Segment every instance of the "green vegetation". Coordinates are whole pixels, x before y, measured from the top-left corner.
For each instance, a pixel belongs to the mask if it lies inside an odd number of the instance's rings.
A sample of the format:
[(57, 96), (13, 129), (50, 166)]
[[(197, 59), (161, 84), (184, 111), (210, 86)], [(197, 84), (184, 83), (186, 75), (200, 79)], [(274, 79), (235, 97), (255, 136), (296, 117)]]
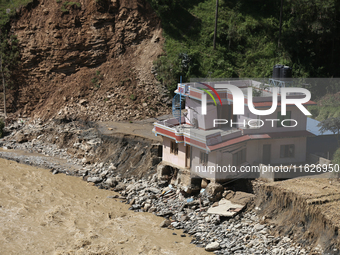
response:
[(27, 4), (33, 1), (34, 0), (0, 0), (0, 28), (2, 29), (4, 26), (9, 20), (10, 16), (15, 14), (16, 7), (17, 8), (18, 8)]
[(0, 138), (4, 137), (3, 136), (3, 131), (5, 124), (4, 126), (4, 122), (1, 118), (0, 121)]
[(340, 148), (338, 148), (334, 154), (333, 157), (332, 163), (335, 164), (339, 164), (340, 166)]
[(335, 93), (337, 94), (327, 94), (324, 96), (319, 100), (317, 105), (313, 106), (309, 106), (308, 109), (311, 113), (312, 114), (312, 118), (322, 121), (331, 118), (336, 118), (340, 117), (340, 93)]
[[(6, 85), (13, 85), (15, 79), (12, 79), (15, 74), (15, 71), (17, 71), (19, 63), (19, 50), (17, 37), (14, 35), (8, 36), (6, 32), (1, 35), (0, 36), (0, 60), (2, 60), (0, 70), (2, 70), (6, 83)], [(2, 73), (0, 73), (0, 77), (2, 77)], [(2, 82), (1, 85), (2, 87)]]
[(95, 74), (95, 78), (94, 76), (91, 80), (91, 82), (95, 87), (100, 88), (100, 81), (103, 80), (103, 76), (100, 72), (100, 71), (97, 70)]
[[(79, 9), (80, 9), (81, 5), (79, 2), (70, 2), (66, 1), (62, 4), (61, 11), (66, 14), (67, 13), (69, 13), (70, 8)], [(63, 2), (60, 0), (55, 1), (58, 3), (59, 3)]]
[(226, 77), (271, 77), (273, 65), (279, 63), (293, 67), (293, 77), (335, 77), (340, 76), (340, 59), (336, 57), (340, 54), (340, 39), (338, 35), (340, 31), (340, 26), (337, 20), (340, 14), (339, 1), (331, 0), (290, 0), (284, 1), (282, 23), (281, 47), (278, 46), (280, 9), (280, 1), (250, 0), (220, 0), (216, 50), (213, 49), (213, 41), (216, 1), (206, 0), (148, 0), (161, 18), (164, 31), (166, 54), (160, 57), (155, 63), (158, 79), (170, 89), (174, 89), (181, 75), (184, 83), (192, 77), (208, 77), (211, 71), (211, 78)]

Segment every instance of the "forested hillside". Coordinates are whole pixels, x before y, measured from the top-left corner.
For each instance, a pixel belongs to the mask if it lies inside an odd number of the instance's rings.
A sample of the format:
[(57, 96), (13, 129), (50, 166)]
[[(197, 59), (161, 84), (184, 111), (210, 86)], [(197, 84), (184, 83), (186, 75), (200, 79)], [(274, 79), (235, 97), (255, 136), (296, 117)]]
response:
[[(24, 107), (30, 112), (37, 108), (38, 102), (47, 102), (44, 97), (28, 101), (21, 99), (44, 94), (44, 92), (36, 93), (44, 86), (55, 90), (55, 86), (62, 84), (69, 88), (79, 88), (67, 84), (76, 80), (70, 76), (77, 74), (83, 80), (82, 84), (87, 86), (84, 93), (89, 95), (91, 87), (98, 87), (95, 74), (111, 73), (111, 69), (104, 66), (101, 61), (107, 61), (117, 64), (117, 59), (125, 54), (130, 64), (135, 65), (135, 61), (130, 62), (129, 48), (137, 44), (143, 51), (138, 52), (142, 67), (135, 69), (128, 66), (122, 66), (124, 71), (115, 70), (120, 78), (113, 79), (116, 85), (129, 90), (123, 99), (130, 98), (136, 104), (146, 103), (150, 104), (152, 96), (147, 100), (136, 96), (135, 85), (128, 86), (126, 80), (133, 79), (134, 75), (145, 77), (138, 82), (143, 86), (150, 82), (150, 91), (155, 91), (156, 83), (150, 72), (172, 93), (182, 75), (184, 83), (193, 77), (227, 78), (232, 77), (271, 77), (273, 65), (278, 63), (288, 65), (293, 68), (293, 77), (340, 77), (340, 0), (276, 0), (272, 1), (258, 0), (219, 0), (216, 49), (213, 49), (213, 42), (215, 22), (216, 0), (147, 0), (161, 19), (161, 28), (144, 0), (127, 1), (119, 0), (77, 0), (73, 2), (62, 0), (0, 0), (0, 18), (3, 64), (10, 91), (9, 106), (14, 112)], [(88, 25), (102, 22), (96, 20), (99, 15), (108, 22), (87, 31), (78, 46), (73, 49), (78, 55), (100, 50), (100, 54), (95, 54), (89, 58), (94, 64), (90, 64), (80, 61), (52, 62), (46, 57), (59, 58), (71, 50), (62, 48), (63, 43), (68, 47), (72, 47), (72, 35), (83, 29), (85, 17), (80, 15), (88, 15)], [(315, 101), (326, 93), (337, 93), (340, 89), (340, 85), (332, 83), (321, 86), (310, 86)], [(95, 31), (105, 38), (105, 47), (99, 49), (90, 47), (83, 49), (90, 37), (85, 36), (90, 31)], [(148, 20), (142, 27), (150, 31), (163, 31), (163, 37), (155, 33), (144, 33), (142, 28), (134, 28), (139, 19), (128, 19), (133, 11), (142, 11), (143, 19)], [(145, 59), (140, 52), (150, 55), (146, 61), (154, 61), (154, 67), (150, 71), (149, 64), (145, 66)], [(58, 46), (53, 48), (45, 47), (44, 41), (39, 38), (46, 38)], [(140, 41), (124, 35), (124, 31), (130, 35), (141, 34)], [(141, 41), (153, 39), (148, 51)], [(282, 1), (282, 29), (279, 45), (280, 15)], [(87, 77), (79, 71), (85, 66), (89, 69), (85, 72), (93, 74)], [(20, 51), (22, 61), (15, 65), (18, 55), (16, 51)], [(108, 88), (112, 85), (107, 77), (102, 83), (107, 83)], [(24, 77), (18, 78), (14, 71), (19, 71)], [(107, 100), (101, 93), (94, 93), (100, 98)], [(112, 106), (120, 107), (121, 102), (116, 101)], [(123, 9), (128, 5), (128, 16)], [(129, 21), (133, 22), (130, 27), (126, 27)], [(65, 28), (70, 34), (61, 32)], [(33, 39), (38, 45), (30, 44)], [(23, 9), (19, 7), (32, 3)], [(40, 23), (40, 19), (50, 23)], [(116, 42), (106, 44), (111, 39)], [(162, 103), (168, 101), (164, 96)], [(157, 49), (153, 54), (150, 49)], [(28, 50), (27, 45), (34, 48)], [(39, 105), (43, 110), (45, 105)], [(56, 95), (56, 101), (60, 102)]]
[(293, 67), (293, 77), (340, 77), (340, 11), (339, 7), (340, 1), (336, 0), (283, 0), (281, 43), (278, 47), (281, 0), (268, 1), (264, 0), (219, 0), (218, 23), (216, 50), (213, 50), (213, 42), (216, 4), (216, 0), (149, 0), (161, 19), (165, 38), (165, 54), (157, 61), (157, 74), (159, 79), (173, 89), (181, 74), (185, 81), (192, 77), (255, 77), (267, 77), (271, 76), (273, 65), (280, 63)]

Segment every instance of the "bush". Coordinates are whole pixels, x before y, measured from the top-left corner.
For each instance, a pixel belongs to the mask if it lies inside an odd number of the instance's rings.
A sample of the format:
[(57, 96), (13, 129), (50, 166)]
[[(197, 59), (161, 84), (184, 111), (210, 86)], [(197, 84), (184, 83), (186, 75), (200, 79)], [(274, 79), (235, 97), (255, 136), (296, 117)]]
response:
[(5, 125), (3, 120), (0, 119), (0, 138), (4, 137), (3, 136), (3, 130)]
[[(340, 148), (338, 148), (334, 154), (333, 157), (332, 162), (333, 166), (337, 164), (338, 165), (340, 165)], [(333, 172), (333, 176), (336, 177), (338, 177), (338, 172)], [(334, 169), (336, 169), (335, 167)]]

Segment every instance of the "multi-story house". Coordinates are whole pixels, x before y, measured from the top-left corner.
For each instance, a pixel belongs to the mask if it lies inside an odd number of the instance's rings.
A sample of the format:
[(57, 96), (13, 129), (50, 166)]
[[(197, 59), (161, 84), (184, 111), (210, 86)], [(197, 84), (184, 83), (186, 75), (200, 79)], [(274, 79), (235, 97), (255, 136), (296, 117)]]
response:
[[(183, 173), (189, 171), (196, 176), (219, 181), (235, 177), (240, 175), (240, 168), (246, 166), (259, 166), (259, 164), (276, 165), (303, 164), (306, 160), (306, 137), (314, 135), (306, 130), (307, 116), (294, 104), (290, 103), (286, 105), (286, 115), (282, 114), (281, 86), (285, 86), (285, 83), (264, 86), (259, 82), (252, 80), (232, 80), (221, 82), (209, 82), (203, 83), (195, 82), (184, 84), (179, 84), (173, 102), (173, 118), (162, 121), (155, 122), (153, 132), (163, 137), (163, 163), (178, 169)], [(266, 110), (271, 109), (274, 97), (277, 97), (277, 106), (274, 112), (268, 115), (254, 115), (249, 109), (248, 102), (253, 104), (254, 108), (258, 110)], [(236, 98), (229, 89), (222, 88), (221, 84), (234, 85), (244, 93), (244, 103), (240, 104), (240, 100), (236, 105)], [(301, 93), (288, 93), (286, 97), (297, 101), (306, 96)], [(244, 107), (244, 114), (233, 114), (235, 107)], [(250, 99), (247, 95), (248, 87), (252, 87), (253, 95)], [(314, 104), (311, 100), (302, 104), (303, 107)], [(185, 102), (185, 108), (180, 106)]]

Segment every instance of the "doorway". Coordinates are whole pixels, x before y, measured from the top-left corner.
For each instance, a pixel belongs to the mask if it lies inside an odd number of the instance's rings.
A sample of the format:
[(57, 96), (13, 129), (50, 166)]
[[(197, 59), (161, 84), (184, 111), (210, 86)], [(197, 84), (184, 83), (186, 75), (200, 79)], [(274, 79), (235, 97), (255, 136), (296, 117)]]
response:
[(263, 150), (262, 163), (266, 165), (270, 164), (271, 158), (271, 145), (269, 144), (264, 144), (263, 146)]
[(187, 144), (185, 147), (186, 147), (186, 153), (185, 162), (185, 166), (186, 168), (190, 168), (190, 159), (191, 149), (190, 145)]

